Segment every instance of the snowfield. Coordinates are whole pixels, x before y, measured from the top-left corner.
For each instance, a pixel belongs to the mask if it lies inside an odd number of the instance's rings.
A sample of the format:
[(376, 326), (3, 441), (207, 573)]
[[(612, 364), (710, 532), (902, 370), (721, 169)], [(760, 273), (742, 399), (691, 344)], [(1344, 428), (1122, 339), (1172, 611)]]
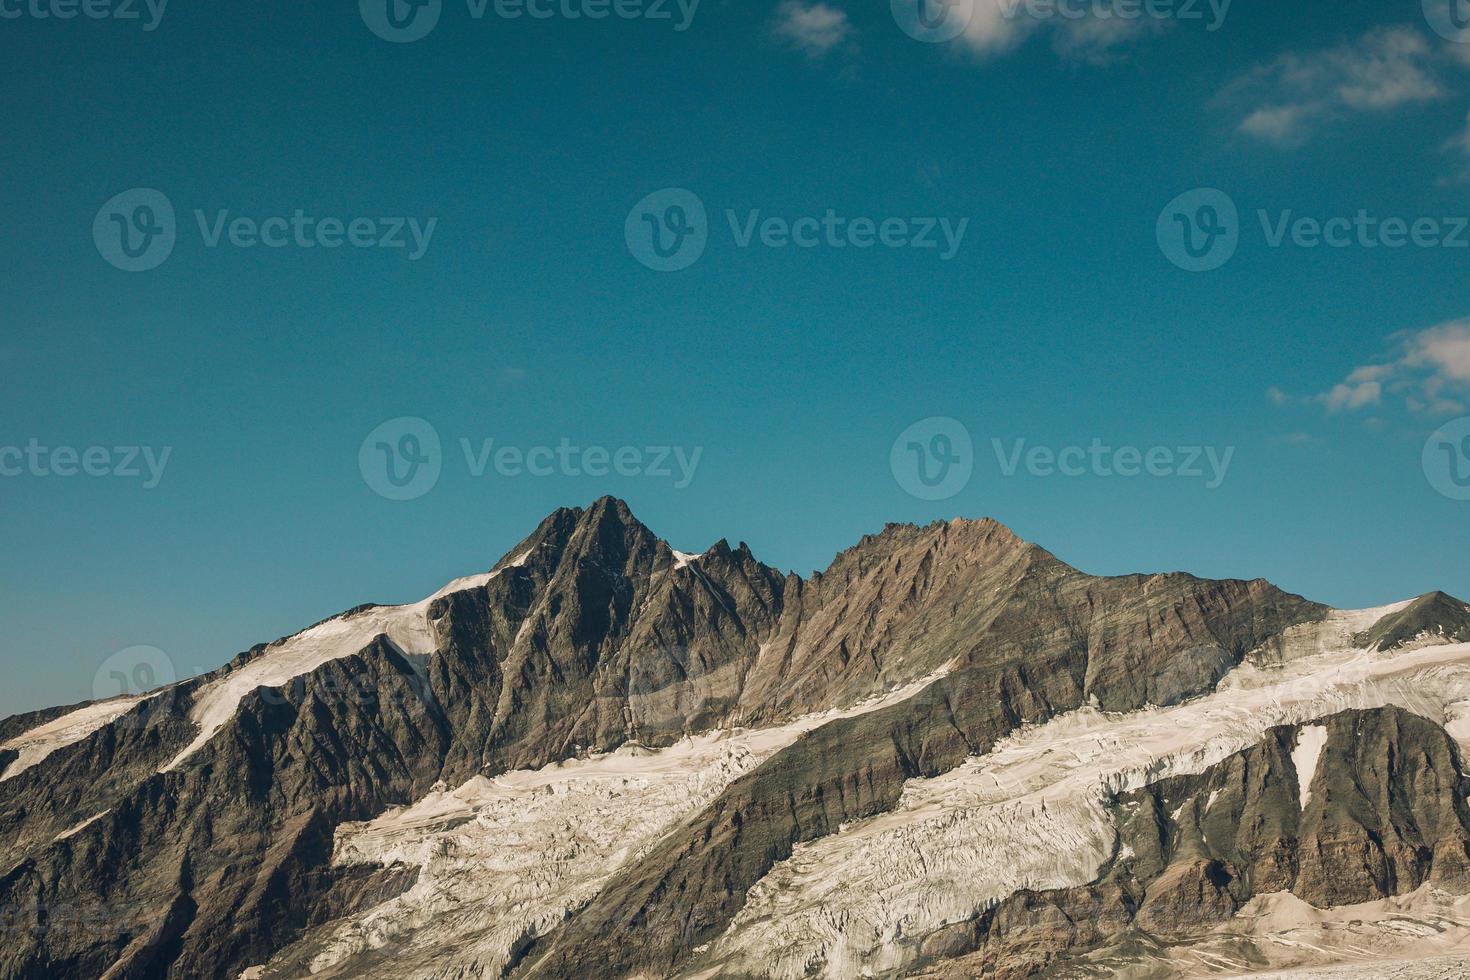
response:
[[(710, 803), (733, 782), (809, 731), (836, 720), (874, 711), (912, 697), (944, 675), (944, 671), (845, 709), (810, 715), (776, 728), (713, 733), (689, 738), (661, 751), (628, 745), (614, 752), (545, 767), (476, 778), (451, 791), (438, 790), (412, 806), (337, 829), (334, 865), (415, 865), (421, 870), (416, 885), (400, 897), (328, 927), (329, 933), (310, 960), (313, 977), (447, 978), (498, 976), (524, 938), (544, 934), (596, 895), (618, 869), (643, 856), (663, 835)], [(391, 947), (391, 956), (377, 961), (352, 959), (359, 954)]]
[[(201, 729), (195, 739), (160, 771), (173, 771), (201, 748), (233, 717), (241, 700), (258, 687), (279, 687), (333, 660), (351, 656), (368, 646), (378, 635), (385, 635), (404, 655), (432, 655), (438, 644), (428, 610), (434, 601), (444, 596), (484, 586), (501, 572), (497, 571), (459, 578), (417, 603), (397, 606), (379, 606), (335, 618), (271, 645), (262, 656), (200, 690), (189, 716)], [(502, 567), (519, 567), (531, 556), (529, 551)]]
[[(339, 616), (269, 646), (260, 658), (199, 690), (190, 718), (201, 728), (196, 738), (160, 771), (175, 769), (198, 750), (233, 716), (241, 700), (258, 686), (280, 686), (335, 659), (349, 657), (367, 647), (378, 635), (386, 635), (403, 653), (424, 655), (434, 652), (436, 641), (427, 608), (438, 598), (484, 585), (506, 567), (520, 567), (532, 554), (528, 551), (495, 571), (456, 579), (425, 599), (409, 605), (372, 607), (354, 614)], [(0, 744), (0, 749), (15, 749), (19, 756), (0, 777), (0, 781), (12, 778), (57, 750), (85, 738), (125, 714), (136, 704), (157, 692), (142, 696), (118, 698), (86, 705)]]
[[(1437, 645), (1381, 654), (1346, 648), (1311, 654), (1272, 667), (1242, 665), (1225, 678), (1217, 692), (1182, 705), (1111, 716), (1089, 707), (1022, 730), (989, 753), (937, 778), (911, 780), (895, 810), (801, 846), (751, 889), (747, 903), (710, 951), (706, 964), (778, 977), (870, 975), (903, 967), (915, 953), (909, 940), (974, 915), (1022, 888), (1051, 889), (1089, 883), (1111, 855), (1117, 839), (1105, 802), (1112, 794), (1137, 789), (1169, 776), (1198, 773), (1257, 742), (1275, 725), (1299, 725), (1347, 709), (1397, 705), (1441, 723), (1461, 715), (1470, 692), (1470, 644)], [(1293, 758), (1309, 783), (1321, 746), (1309, 725)], [(1375, 611), (1340, 615), (1321, 627), (1324, 632), (1346, 623), (1376, 620)], [(1320, 648), (1315, 638), (1299, 647), (1300, 652)]]
[(18, 756), (0, 776), (0, 781), (11, 779), (40, 762), (57, 750), (86, 738), (106, 725), (125, 714), (144, 698), (135, 695), (90, 704), (39, 726), (0, 744), (0, 749), (17, 750)]

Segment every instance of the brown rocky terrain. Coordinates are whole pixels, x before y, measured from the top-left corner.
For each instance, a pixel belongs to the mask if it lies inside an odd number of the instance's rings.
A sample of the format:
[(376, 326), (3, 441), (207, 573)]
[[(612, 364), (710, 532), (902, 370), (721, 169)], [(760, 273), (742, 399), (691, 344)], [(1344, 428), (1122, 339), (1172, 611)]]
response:
[[(1329, 610), (1260, 581), (1208, 581), (1183, 574), (1089, 577), (990, 520), (885, 527), (809, 579), (781, 573), (722, 540), (699, 556), (679, 555), (634, 518), (622, 502), (605, 497), (585, 509), (558, 509), (483, 577), (428, 601), (415, 628), (429, 639), (420, 650), (384, 631), (307, 662), (284, 682), (242, 685), (237, 701), (220, 694), (295, 650), (290, 640), (255, 647), (214, 673), (171, 686), (21, 770), (14, 750), (0, 748), (0, 977), (234, 978), (295, 948), (308, 963), (334, 925), (408, 893), (425, 867), (345, 865), (333, 859), (342, 828), (397, 812), (444, 788), (633, 749), (656, 753), (707, 733), (805, 726), (656, 837), (558, 923), (529, 930), (504, 967), (523, 977), (664, 976), (683, 971), (744, 907), (749, 890), (800, 846), (894, 809), (910, 780), (939, 777), (1026, 727), (1087, 707), (1122, 713), (1206, 695), (1249, 654)], [(1312, 901), (1339, 905), (1435, 882), (1459, 887), (1467, 874), (1465, 788), (1455, 745), (1434, 722), (1390, 709), (1333, 716), (1306, 810), (1299, 810), (1291, 728), (1198, 774), (1163, 780), (1118, 798), (1120, 856), (1090, 885), (1017, 894), (989, 911), (924, 938), (924, 968), (950, 975), (1022, 976), (1069, 955), (1123, 941), (1134, 929), (1167, 938), (1228, 917), (1254, 894), (1289, 889)], [(1458, 636), (1461, 605), (1447, 597), (1375, 629), (1363, 646), (1438, 629), (1445, 640)], [(56, 709), (0, 722), (0, 742), (17, 739), (73, 709)], [(397, 612), (365, 605), (326, 622), (342, 630)], [(369, 949), (351, 948), (342, 975), (370, 975)]]

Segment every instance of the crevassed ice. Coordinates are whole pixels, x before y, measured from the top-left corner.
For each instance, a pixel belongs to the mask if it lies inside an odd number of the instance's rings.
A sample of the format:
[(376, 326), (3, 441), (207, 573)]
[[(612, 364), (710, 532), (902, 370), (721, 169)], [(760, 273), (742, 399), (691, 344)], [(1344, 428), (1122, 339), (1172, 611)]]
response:
[[(1093, 881), (1118, 840), (1106, 802), (1113, 793), (1131, 791), (1168, 776), (1198, 773), (1259, 741), (1271, 726), (1302, 724), (1346, 709), (1397, 705), (1441, 723), (1462, 717), (1470, 694), (1470, 643), (1381, 654), (1344, 646), (1270, 666), (1242, 665), (1225, 678), (1217, 692), (1179, 706), (1111, 716), (1088, 707), (1029, 728), (998, 744), (994, 751), (937, 778), (910, 780), (895, 810), (849, 827), (845, 832), (803, 844), (751, 889), (746, 904), (698, 966), (778, 977), (853, 976), (899, 969), (916, 953), (910, 939), (972, 916), (1018, 890), (1070, 887)], [(1375, 615), (1336, 616), (1326, 627), (1345, 636)], [(1310, 775), (1318, 761), (1304, 752), (1298, 765)], [(1302, 652), (1322, 640), (1303, 637)], [(1462, 739), (1470, 725), (1450, 728)]]
[[(641, 858), (668, 831), (709, 804), (734, 781), (806, 733), (835, 720), (874, 711), (912, 697), (943, 675), (947, 669), (847, 708), (813, 714), (776, 728), (719, 732), (692, 737), (659, 751), (628, 745), (612, 753), (489, 778), (477, 777), (451, 791), (437, 791), (407, 808), (391, 811), (372, 821), (339, 827), (333, 857), (334, 865), (412, 865), (421, 868), (416, 885), (400, 897), (329, 926), (310, 956), (313, 977), (438, 977), (498, 976), (525, 938), (544, 934), (595, 895), (618, 870)], [(381, 962), (359, 955), (392, 945), (392, 954)]]

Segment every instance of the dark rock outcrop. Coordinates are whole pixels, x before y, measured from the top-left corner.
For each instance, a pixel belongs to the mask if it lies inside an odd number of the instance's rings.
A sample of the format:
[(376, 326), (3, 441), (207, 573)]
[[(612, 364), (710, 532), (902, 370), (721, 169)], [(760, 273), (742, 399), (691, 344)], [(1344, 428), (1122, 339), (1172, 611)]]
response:
[(1470, 606), (1442, 592), (1433, 592), (1420, 597), (1398, 612), (1384, 617), (1366, 631), (1353, 637), (1356, 645), (1382, 651), (1391, 650), (1423, 637), (1435, 638), (1443, 642), (1470, 642)]

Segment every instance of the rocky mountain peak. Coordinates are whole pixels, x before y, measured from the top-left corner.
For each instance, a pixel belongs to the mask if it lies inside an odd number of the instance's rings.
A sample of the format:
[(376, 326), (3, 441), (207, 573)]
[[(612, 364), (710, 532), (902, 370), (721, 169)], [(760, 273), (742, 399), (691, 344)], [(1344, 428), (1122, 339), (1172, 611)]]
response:
[(1434, 591), (1409, 602), (1404, 608), (1382, 618), (1367, 630), (1355, 635), (1354, 640), (1360, 646), (1385, 651), (1418, 642), (1470, 642), (1470, 605), (1441, 591)]
[[(494, 923), (473, 903), (443, 923), (470, 952), (440, 973), (429, 950), (400, 976), (669, 974), (731, 923), (754, 886), (802, 842), (843, 835), (845, 826), (898, 808), (915, 781), (936, 780), (1023, 730), (1188, 705), (1215, 692), (1247, 653), (1330, 612), (1263, 582), (1213, 581), (1182, 574), (1094, 577), (1072, 568), (992, 519), (888, 525), (837, 555), (826, 571), (805, 580), (762, 564), (746, 544), (719, 540), (697, 555), (678, 552), (641, 523), (623, 501), (610, 497), (554, 511), (488, 572), (455, 581), (419, 604), (359, 607), (119, 712), (83, 704), (0, 725), (0, 907), (42, 910), (81, 902), (101, 885), (132, 909), (114, 932), (54, 926), (3, 946), (0, 976), (237, 977), (248, 967), (275, 961), (268, 978), (304, 975), (320, 955), (337, 965), (323, 977), (392, 976), (403, 936), (436, 934), (417, 910), (397, 916), (395, 902), (493, 893)], [(1432, 594), (1386, 618), (1375, 643), (1436, 629), (1445, 637), (1461, 636), (1463, 602)]]

